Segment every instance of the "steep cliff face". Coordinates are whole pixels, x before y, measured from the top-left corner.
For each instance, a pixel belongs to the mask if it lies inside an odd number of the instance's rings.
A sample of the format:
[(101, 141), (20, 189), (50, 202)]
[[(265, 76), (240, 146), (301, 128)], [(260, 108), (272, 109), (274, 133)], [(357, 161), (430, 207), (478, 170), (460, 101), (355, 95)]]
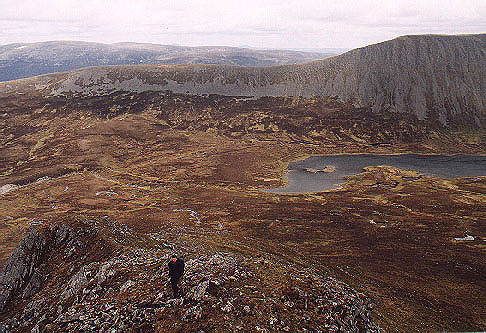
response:
[(426, 35), (422, 36), (407, 36), (350, 51), (342, 55), (299, 65), (278, 66), (265, 68), (206, 65), (179, 65), (175, 66), (155, 65), (112, 67), (99, 67), (5, 83), (0, 88), (5, 91), (17, 91), (26, 85), (33, 89), (49, 94), (60, 95), (71, 93), (86, 95), (106, 94), (116, 91), (129, 91), (168, 90), (179, 93), (251, 96), (337, 96), (344, 100), (352, 100), (357, 106), (370, 107), (374, 110), (388, 110), (415, 114), (420, 119), (430, 119), (445, 124), (461, 122), (486, 127), (486, 34), (476, 35), (452, 36)]
[[(355, 80), (351, 81), (355, 84), (354, 89), (361, 104), (371, 106), (376, 109), (387, 109), (414, 113), (421, 119), (428, 117), (437, 119), (444, 123), (453, 120), (457, 114), (467, 115), (479, 125), (486, 125), (486, 34), (469, 36), (406, 36), (372, 46), (354, 50), (346, 55), (351, 59), (347, 62), (352, 64)], [(349, 97), (353, 97), (344, 92)]]

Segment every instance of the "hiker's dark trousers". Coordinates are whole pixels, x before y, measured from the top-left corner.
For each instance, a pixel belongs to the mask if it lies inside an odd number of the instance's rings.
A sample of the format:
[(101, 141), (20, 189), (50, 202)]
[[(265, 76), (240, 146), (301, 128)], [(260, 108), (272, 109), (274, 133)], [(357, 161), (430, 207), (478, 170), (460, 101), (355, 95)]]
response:
[(170, 282), (173, 292), (173, 293), (175, 297), (179, 296), (179, 289), (178, 285), (180, 278), (178, 277), (172, 277), (170, 278)]

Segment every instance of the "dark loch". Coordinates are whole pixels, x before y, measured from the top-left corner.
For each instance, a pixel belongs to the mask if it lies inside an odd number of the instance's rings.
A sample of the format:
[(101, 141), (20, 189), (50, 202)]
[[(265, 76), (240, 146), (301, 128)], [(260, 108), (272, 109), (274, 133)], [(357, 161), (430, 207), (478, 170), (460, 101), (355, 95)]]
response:
[[(412, 154), (390, 155), (371, 155), (367, 154), (351, 155), (342, 155), (316, 156), (289, 164), (287, 177), (289, 181), (288, 187), (273, 189), (270, 192), (283, 193), (303, 193), (324, 191), (339, 188), (339, 184), (346, 182), (344, 176), (355, 175), (362, 172), (364, 167), (385, 165), (418, 172), (424, 175), (444, 178), (473, 177), (486, 176), (486, 156), (462, 155), (424, 155)], [(310, 172), (305, 169), (323, 169), (327, 166), (335, 166), (335, 172)]]

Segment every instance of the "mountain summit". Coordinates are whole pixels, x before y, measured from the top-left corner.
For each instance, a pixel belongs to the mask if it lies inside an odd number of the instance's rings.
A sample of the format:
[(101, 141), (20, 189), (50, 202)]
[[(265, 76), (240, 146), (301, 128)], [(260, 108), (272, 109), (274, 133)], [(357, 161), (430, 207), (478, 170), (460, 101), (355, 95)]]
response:
[(278, 66), (264, 68), (208, 65), (147, 65), (87, 68), (65, 73), (47, 75), (28, 80), (4, 83), (1, 90), (33, 89), (44, 94), (55, 95), (75, 94), (88, 95), (107, 94), (116, 91), (170, 91), (179, 93), (200, 94), (213, 94), (239, 96), (321, 96), (326, 97), (335, 96), (361, 107), (369, 107), (375, 110), (395, 111), (415, 114), (419, 120), (427, 119), (446, 125), (471, 125), (485, 128), (486, 124), (486, 34), (449, 36), (437, 35), (406, 36), (349, 51), (345, 54), (303, 64)]

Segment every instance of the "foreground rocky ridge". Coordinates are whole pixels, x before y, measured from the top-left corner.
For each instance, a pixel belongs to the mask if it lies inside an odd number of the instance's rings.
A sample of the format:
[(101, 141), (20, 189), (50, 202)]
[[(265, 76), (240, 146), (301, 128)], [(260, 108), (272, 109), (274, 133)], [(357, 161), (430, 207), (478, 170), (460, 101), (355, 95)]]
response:
[(7, 262), (0, 277), (0, 313), (4, 311), (6, 307), (12, 303), (19, 303), (28, 299), (45, 286), (52, 274), (58, 273), (49, 261), (54, 257), (58, 255), (57, 251), (64, 251), (64, 258), (72, 262), (71, 266), (73, 268), (81, 264), (86, 259), (91, 247), (99, 240), (93, 232), (88, 229), (75, 231), (63, 225), (57, 227), (53, 227), (40, 233), (38, 230), (34, 230), (20, 242), (19, 246), (14, 251)]
[(168, 66), (154, 65), (91, 68), (0, 84), (0, 90), (4, 92), (20, 92), (33, 91), (47, 95), (78, 94), (88, 96), (124, 91), (140, 92), (147, 91), (167, 91), (195, 94), (215, 94), (237, 96), (321, 96), (326, 97), (337, 96), (343, 100), (348, 100), (361, 107), (369, 107), (376, 111), (397, 111), (416, 115), (421, 120), (428, 119), (444, 125), (486, 127), (486, 34), (478, 35), (444, 36), (439, 35), (407, 36), (353, 50), (341, 55), (305, 64), (262, 68), (221, 66), (189, 65)]
[[(286, 331), (324, 330), (329, 331), (379, 330), (370, 317), (373, 306), (366, 298), (339, 281), (321, 276), (309, 269), (265, 255), (253, 255), (217, 250), (203, 244), (173, 244), (167, 241), (163, 234), (138, 235), (125, 226), (98, 219), (75, 227), (55, 226), (39, 231), (34, 229), (19, 245), (0, 274), (0, 287), (2, 294), (0, 331), (33, 329), (37, 331), (47, 330), (116, 331), (129, 329), (198, 331), (202, 330), (263, 331), (279, 330)], [(186, 272), (183, 281), (183, 298), (173, 299), (167, 281), (166, 265), (172, 250), (185, 254)], [(57, 269), (38, 275), (45, 265), (55, 265)], [(99, 253), (101, 248), (112, 247), (111, 253)], [(274, 283), (276, 277), (280, 282)]]

